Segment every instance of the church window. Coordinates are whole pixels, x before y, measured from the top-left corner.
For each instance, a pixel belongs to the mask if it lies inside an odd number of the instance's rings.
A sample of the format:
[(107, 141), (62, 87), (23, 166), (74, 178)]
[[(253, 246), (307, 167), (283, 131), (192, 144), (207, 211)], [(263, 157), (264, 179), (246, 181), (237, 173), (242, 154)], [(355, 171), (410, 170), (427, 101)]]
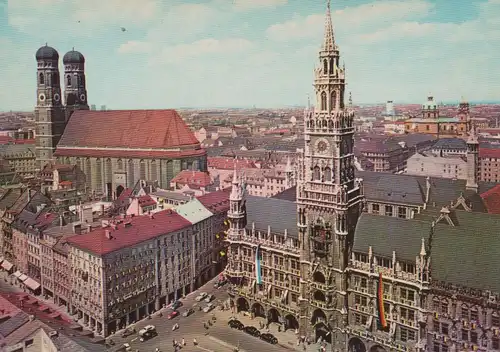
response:
[(67, 86), (71, 86), (71, 76), (69, 75), (66, 76), (67, 82), (66, 81), (67, 85)]
[(328, 167), (327, 166), (324, 170), (324, 180), (327, 182), (331, 182), (332, 178), (332, 173), (330, 168)]
[(336, 109), (337, 103), (337, 93), (336, 91), (332, 91), (331, 94), (331, 100), (330, 104), (331, 108), (331, 111), (334, 111)]
[(315, 125), (314, 120), (311, 120), (310, 123), (310, 128), (313, 129), (314, 129)]
[(333, 121), (331, 120), (329, 120), (328, 123), (328, 127), (329, 129), (333, 129), (334, 127)]
[(322, 122), (322, 127), (325, 128), (327, 127), (327, 122), (328, 121), (324, 120)]
[(313, 180), (315, 181), (319, 181), (320, 179), (320, 168), (319, 166), (315, 166), (313, 170)]
[(326, 94), (327, 93), (323, 92), (321, 94), (321, 110), (325, 111), (326, 109), (327, 111), (327, 99)]
[(324, 68), (323, 66), (323, 70), (324, 74), (327, 74), (328, 72), (328, 63), (326, 59), (323, 61)]
[(54, 86), (59, 87), (60, 82), (59, 81), (59, 75), (57, 72), (53, 74), (52, 78), (52, 82)]
[(334, 74), (334, 63), (333, 58), (330, 58), (330, 63), (329, 68), (330, 68), (329, 72), (330, 74)]
[(42, 73), (40, 73), (39, 76), (39, 84), (41, 84), (41, 85), (45, 84), (44, 74)]

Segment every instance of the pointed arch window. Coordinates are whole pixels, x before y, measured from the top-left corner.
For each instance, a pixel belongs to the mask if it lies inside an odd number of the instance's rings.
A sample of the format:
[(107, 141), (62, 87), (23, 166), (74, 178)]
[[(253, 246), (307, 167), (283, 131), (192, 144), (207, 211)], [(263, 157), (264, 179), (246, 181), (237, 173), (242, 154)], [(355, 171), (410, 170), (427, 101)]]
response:
[(336, 92), (335, 90), (331, 92), (331, 111), (334, 111), (336, 109), (337, 103), (337, 90)]
[(53, 86), (59, 87), (60, 85), (59, 78), (59, 74), (57, 72), (52, 75), (52, 82)]
[(68, 75), (66, 77), (67, 82), (66, 80), (67, 86), (71, 86), (71, 77), (72, 76)]
[(328, 72), (328, 62), (325, 58), (325, 60), (323, 60), (323, 70), (324, 74), (327, 74)]
[(39, 73), (39, 84), (43, 85), (44, 84), (45, 84), (44, 74), (43, 73)]
[(315, 166), (313, 169), (313, 180), (315, 181), (319, 181), (321, 176), (320, 173), (320, 168), (319, 166)]
[(324, 170), (324, 180), (327, 182), (331, 182), (332, 178), (332, 173), (330, 168), (328, 167), (327, 166)]
[(327, 110), (327, 97), (325, 92), (322, 92), (321, 95), (321, 110), (323, 111)]
[(330, 58), (330, 66), (329, 64), (330, 69), (329, 73), (332, 74), (334, 74), (334, 63), (333, 58)]

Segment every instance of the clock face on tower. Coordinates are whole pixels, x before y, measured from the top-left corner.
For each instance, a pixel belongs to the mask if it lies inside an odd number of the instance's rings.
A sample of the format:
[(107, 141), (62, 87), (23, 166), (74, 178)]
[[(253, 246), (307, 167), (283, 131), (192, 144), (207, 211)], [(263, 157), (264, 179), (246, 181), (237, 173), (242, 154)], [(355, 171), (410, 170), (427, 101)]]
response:
[(317, 151), (321, 153), (323, 153), (327, 151), (328, 149), (328, 143), (326, 141), (322, 140), (321, 140), (317, 142), (316, 147)]

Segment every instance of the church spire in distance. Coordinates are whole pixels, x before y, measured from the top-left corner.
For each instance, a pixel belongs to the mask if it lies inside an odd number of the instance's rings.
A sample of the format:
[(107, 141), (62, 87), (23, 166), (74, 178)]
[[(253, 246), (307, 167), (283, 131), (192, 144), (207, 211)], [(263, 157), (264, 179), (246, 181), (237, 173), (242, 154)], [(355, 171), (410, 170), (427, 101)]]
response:
[(335, 44), (334, 33), (331, 15), (331, 9), (330, 4), (331, 0), (327, 0), (327, 6), (325, 20), (325, 28), (324, 37), (323, 50), (326, 51), (331, 51), (335, 50)]

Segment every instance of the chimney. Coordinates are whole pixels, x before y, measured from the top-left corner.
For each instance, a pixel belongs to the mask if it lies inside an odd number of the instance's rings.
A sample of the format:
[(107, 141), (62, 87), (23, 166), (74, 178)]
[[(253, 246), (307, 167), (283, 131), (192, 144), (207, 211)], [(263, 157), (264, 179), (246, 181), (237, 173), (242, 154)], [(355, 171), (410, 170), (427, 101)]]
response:
[(28, 191), (28, 202), (32, 201), (31, 200), (31, 191), (28, 187), (27, 193)]
[(59, 215), (59, 226), (62, 228), (64, 225), (64, 219), (62, 215)]
[(105, 237), (110, 240), (112, 239), (111, 233), (110, 230), (105, 230)]
[(75, 223), (77, 224), (73, 224), (73, 233), (76, 234), (81, 234), (81, 231), (82, 227), (80, 223)]

